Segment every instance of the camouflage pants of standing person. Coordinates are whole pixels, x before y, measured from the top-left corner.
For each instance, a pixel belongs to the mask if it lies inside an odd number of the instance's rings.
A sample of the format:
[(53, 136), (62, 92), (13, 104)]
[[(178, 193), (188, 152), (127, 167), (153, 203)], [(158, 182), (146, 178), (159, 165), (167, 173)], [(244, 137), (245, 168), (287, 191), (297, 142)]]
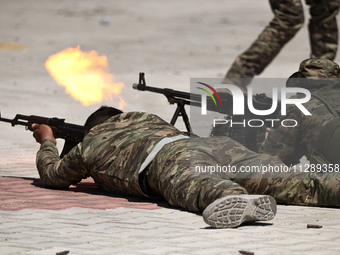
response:
[[(253, 77), (261, 73), (277, 55), (283, 47), (297, 32), (302, 27), (304, 20), (303, 8), (300, 0), (269, 0), (274, 16), (274, 17), (248, 49), (237, 57), (231, 67), (226, 74), (226, 78), (223, 83), (234, 83), (243, 86), (248, 85)], [(310, 58), (326, 58), (332, 60), (335, 58), (338, 46), (338, 30), (336, 18), (339, 10), (339, 0), (306, 0), (306, 4), (310, 7), (309, 33), (310, 39), (311, 51)]]
[[(150, 166), (147, 174), (154, 185), (154, 189), (173, 206), (180, 207), (193, 212), (201, 212), (211, 203), (217, 199), (229, 195), (254, 194), (265, 194), (273, 196), (279, 203), (301, 205), (324, 206), (340, 206), (340, 181), (336, 176), (327, 174), (323, 177), (306, 175), (302, 173), (296, 173), (282, 163), (278, 157), (254, 153), (232, 139), (225, 137), (196, 138), (180, 140), (166, 145), (156, 156)], [(271, 167), (281, 171), (272, 173), (259, 171), (255, 169), (267, 170)]]

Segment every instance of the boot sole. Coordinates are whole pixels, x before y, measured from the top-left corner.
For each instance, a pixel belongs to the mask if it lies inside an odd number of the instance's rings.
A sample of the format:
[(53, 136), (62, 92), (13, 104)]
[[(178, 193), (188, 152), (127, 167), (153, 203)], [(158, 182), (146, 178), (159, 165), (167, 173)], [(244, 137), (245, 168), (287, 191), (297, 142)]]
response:
[(233, 228), (238, 226), (245, 222), (254, 221), (265, 221), (273, 219), (275, 217), (277, 209), (276, 202), (274, 198), (270, 196), (266, 195), (231, 195), (216, 200), (207, 207), (203, 212), (203, 218), (206, 223), (211, 226), (215, 228)]

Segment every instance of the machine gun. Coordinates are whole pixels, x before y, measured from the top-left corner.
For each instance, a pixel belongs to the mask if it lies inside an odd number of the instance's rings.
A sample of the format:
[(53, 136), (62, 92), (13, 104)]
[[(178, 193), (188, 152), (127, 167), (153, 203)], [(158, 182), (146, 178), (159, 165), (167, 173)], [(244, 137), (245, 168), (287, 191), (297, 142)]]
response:
[(167, 99), (170, 104), (177, 104), (177, 107), (171, 120), (169, 124), (175, 125), (176, 121), (180, 115), (183, 119), (184, 123), (188, 132), (192, 134), (192, 131), (189, 119), (185, 109), (185, 105), (201, 106), (200, 99), (201, 96), (197, 94), (192, 94), (185, 92), (173, 90), (174, 89), (164, 88), (165, 89), (154, 87), (146, 86), (145, 77), (145, 73), (139, 73), (139, 83), (134, 83), (133, 88), (137, 90), (154, 92), (155, 93), (163, 94)]
[(83, 140), (84, 134), (84, 127), (76, 124), (65, 123), (65, 119), (55, 118), (57, 117), (50, 118), (32, 115), (28, 116), (26, 115), (18, 114), (12, 119), (2, 118), (0, 113), (0, 121), (5, 122), (11, 123), (12, 126), (20, 125), (25, 126), (26, 130), (30, 128), (33, 123), (49, 125), (52, 129), (55, 138), (60, 138), (66, 140), (62, 151), (60, 155), (61, 158), (71, 150), (76, 145)]
[[(182, 116), (185, 125), (188, 132), (192, 134), (192, 130), (188, 116), (185, 109), (185, 105), (189, 105), (197, 107), (201, 107), (201, 95), (197, 94), (179, 91), (167, 88), (160, 88), (148, 86), (146, 85), (144, 73), (139, 73), (139, 82), (132, 85), (134, 89), (162, 94), (165, 96), (170, 104), (177, 104), (177, 107), (171, 120), (170, 124), (175, 125), (176, 122), (179, 116)], [(241, 127), (226, 125), (217, 125), (211, 129), (210, 136), (226, 136), (230, 137), (244, 145), (251, 150), (258, 151), (259, 146), (265, 138), (265, 127)], [(223, 104), (223, 107), (215, 104), (213, 99), (208, 97), (207, 100), (207, 110), (225, 114), (225, 120), (233, 120), (234, 122), (243, 121), (254, 119), (262, 120), (266, 127), (273, 123), (266, 120), (271, 119), (276, 119), (277, 115), (280, 110), (279, 106), (271, 115), (262, 116), (254, 115), (248, 108), (246, 104), (244, 108), (246, 110), (244, 115), (233, 115), (233, 96), (229, 93), (218, 93)], [(263, 94), (257, 94), (253, 96), (253, 105), (256, 110), (268, 110), (272, 105), (272, 99)], [(219, 100), (215, 94), (212, 94), (215, 100)], [(247, 102), (246, 93), (244, 102)]]

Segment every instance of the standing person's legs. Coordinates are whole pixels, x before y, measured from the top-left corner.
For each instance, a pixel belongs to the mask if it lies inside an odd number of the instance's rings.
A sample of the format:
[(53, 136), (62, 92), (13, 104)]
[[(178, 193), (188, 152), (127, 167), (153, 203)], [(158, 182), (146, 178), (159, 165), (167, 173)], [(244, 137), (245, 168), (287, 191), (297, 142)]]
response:
[(339, 9), (339, 0), (306, 0), (306, 2), (310, 7), (310, 13), (311, 17), (309, 23), (309, 31), (311, 47), (311, 58), (324, 58), (334, 60), (338, 47), (338, 29), (336, 16), (338, 15)]
[[(274, 17), (248, 49), (237, 57), (228, 71), (225, 79), (222, 83), (228, 83), (232, 82), (241, 86), (245, 86), (249, 84), (254, 76), (260, 74), (278, 54), (283, 47), (297, 32), (301, 27), (304, 21), (303, 8), (300, 0), (269, 0), (274, 16)], [(243, 78), (249, 78), (247, 79), (241, 79)]]

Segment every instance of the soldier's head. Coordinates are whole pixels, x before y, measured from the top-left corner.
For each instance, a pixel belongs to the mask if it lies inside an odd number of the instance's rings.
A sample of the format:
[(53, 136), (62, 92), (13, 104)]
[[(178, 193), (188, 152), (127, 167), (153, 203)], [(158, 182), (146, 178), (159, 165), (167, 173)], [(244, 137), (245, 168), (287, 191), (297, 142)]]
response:
[(290, 76), (287, 81), (286, 84), (287, 87), (303, 87), (308, 89), (312, 89), (319, 88), (327, 84), (333, 83), (338, 81), (340, 73), (340, 68), (338, 64), (330, 60), (326, 59), (315, 58), (311, 58), (305, 60), (301, 62), (299, 67), (299, 71)]
[(102, 123), (103, 123), (110, 118), (116, 115), (123, 113), (122, 111), (113, 107), (103, 106), (101, 106), (101, 107), (90, 115), (87, 119), (84, 126), (85, 131), (85, 135), (89, 132), (91, 128)]

